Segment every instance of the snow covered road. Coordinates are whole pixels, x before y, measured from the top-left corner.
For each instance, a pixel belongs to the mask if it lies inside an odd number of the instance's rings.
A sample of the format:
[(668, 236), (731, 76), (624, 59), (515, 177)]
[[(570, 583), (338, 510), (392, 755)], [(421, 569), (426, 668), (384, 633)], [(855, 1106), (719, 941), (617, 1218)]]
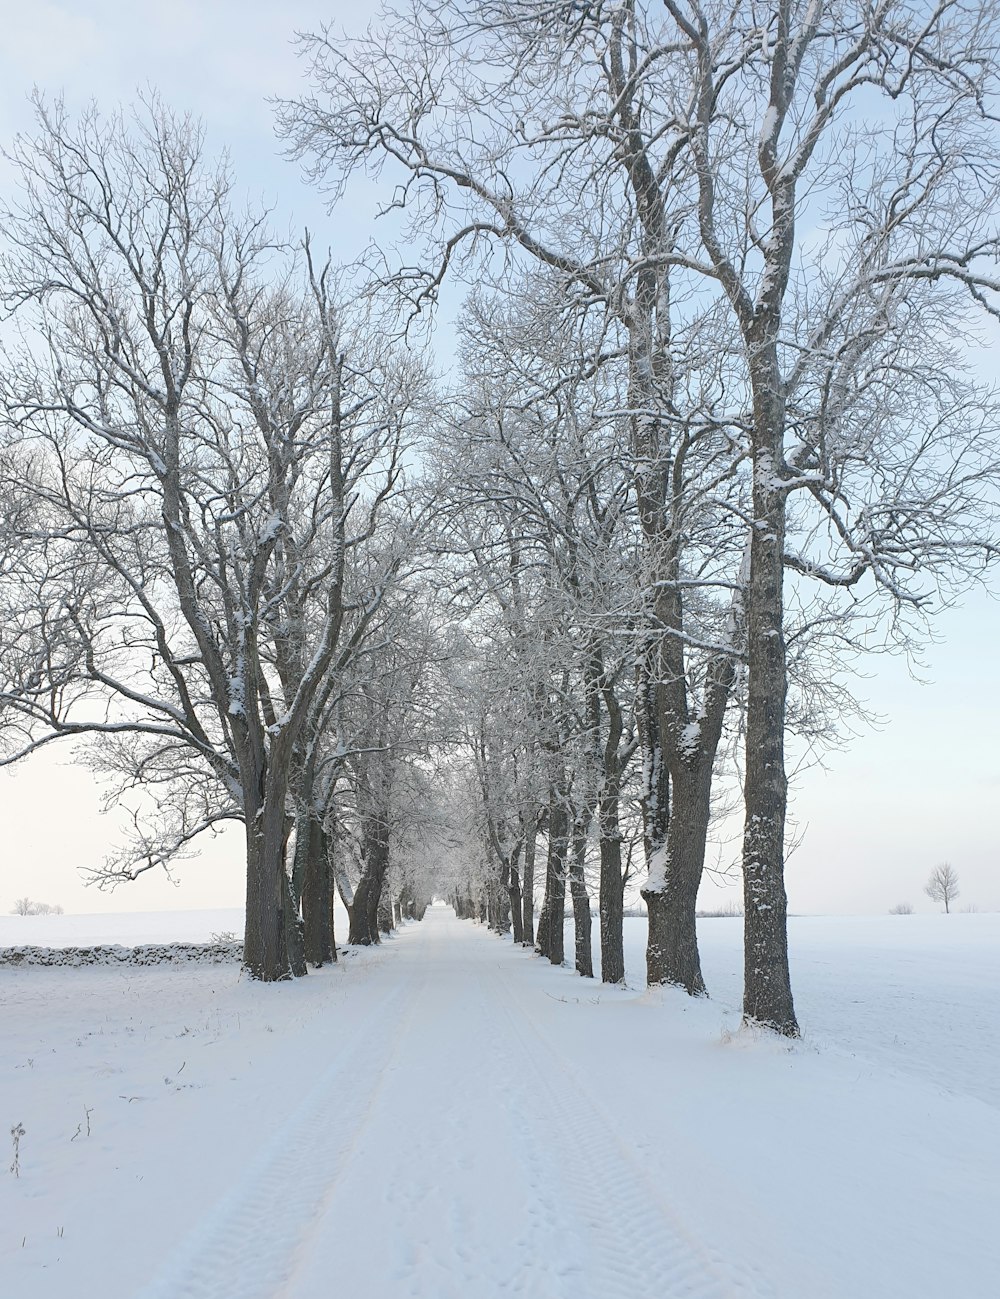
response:
[(291, 985), (263, 987), (237, 978), (235, 968), (3, 970), (5, 1061), (0, 1077), (0, 1121), (24, 1122), (19, 1177), (0, 1178), (0, 1293), (4, 1299), (153, 1299), (321, 1299), (338, 1292), (370, 1299), (723, 1299), (874, 1299), (991, 1296), (1000, 1259), (992, 1228), (1000, 1213), (1000, 1110), (831, 1050), (729, 1034), (737, 1022), (717, 1005), (670, 992), (605, 989), (548, 964), (437, 906), (382, 945)]
[(312, 1299), (326, 1293), (332, 1277), (351, 1294), (441, 1299), (499, 1295), (636, 1299), (643, 1295), (700, 1299), (775, 1293), (748, 1268), (723, 1262), (687, 1226), (678, 1208), (657, 1196), (639, 1164), (562, 1057), (547, 1044), (530, 1011), (537, 994), (529, 967), (487, 934), (440, 907), (397, 937), (389, 969), (380, 970), (387, 994), (371, 1003), (345, 1051), (338, 1026), (331, 1024), (331, 1049), (339, 1056), (243, 1173), (237, 1191), (226, 1196), (141, 1298), (151, 1299)]

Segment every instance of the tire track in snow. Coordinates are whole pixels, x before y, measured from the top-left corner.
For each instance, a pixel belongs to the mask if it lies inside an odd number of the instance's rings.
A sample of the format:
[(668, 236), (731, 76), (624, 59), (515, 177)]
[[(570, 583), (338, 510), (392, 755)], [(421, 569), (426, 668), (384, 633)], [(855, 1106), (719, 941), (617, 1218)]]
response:
[[(509, 1006), (509, 988), (500, 985), (491, 999), (498, 1003), (513, 1051), (495, 1044), (502, 1068), (512, 1080), (511, 1099), (515, 1094), (513, 1080), (520, 1080), (518, 1102), (522, 1116), (535, 1131), (534, 1148), (546, 1150), (561, 1171), (564, 1188), (586, 1230), (592, 1262), (582, 1278), (584, 1286), (599, 1299), (777, 1299), (773, 1286), (755, 1267), (729, 1263), (692, 1234), (681, 1215), (615, 1135), (608, 1118), (565, 1057), (557, 1056), (521, 1002), (519, 1020)], [(534, 1084), (524, 1081), (522, 1068), (525, 1064)]]
[(156, 1279), (142, 1289), (136, 1299), (275, 1299), (286, 1291), (302, 1252), (338, 1185), (340, 1173), (371, 1117), (383, 1080), (401, 1041), (405, 1022), (412, 1016), (419, 988), (397, 979), (373, 1007), (353, 1044), (342, 1051), (240, 1175), (239, 1180), (181, 1246)]

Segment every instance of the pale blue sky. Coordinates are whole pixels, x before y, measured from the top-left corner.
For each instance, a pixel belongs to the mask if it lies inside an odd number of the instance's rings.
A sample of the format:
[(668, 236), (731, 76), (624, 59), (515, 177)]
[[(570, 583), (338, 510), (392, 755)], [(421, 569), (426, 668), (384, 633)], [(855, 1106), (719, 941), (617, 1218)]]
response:
[[(921, 887), (934, 864), (949, 859), (961, 875), (960, 904), (1000, 910), (1000, 702), (996, 681), (1000, 655), (1000, 604), (979, 593), (937, 623), (941, 643), (927, 649), (926, 685), (910, 680), (901, 661), (871, 662), (872, 675), (858, 690), (888, 722), (880, 731), (869, 731), (797, 781), (794, 812), (806, 836), (788, 866), (789, 905), (798, 912), (880, 912), (905, 899), (919, 910), (933, 909)], [(229, 148), (239, 184), (278, 206), (280, 220), (308, 226), (341, 257), (354, 256), (368, 238), (372, 213), (366, 192), (328, 218), (315, 194), (299, 183), (295, 167), (280, 158), (266, 96), (295, 94), (302, 73), (291, 42), (296, 29), (316, 28), (326, 19), (356, 30), (376, 7), (368, 0), (345, 5), (315, 0), (289, 0), (281, 5), (240, 0), (175, 0), (169, 6), (144, 0), (76, 0), (66, 4), (0, 1), (0, 141), (31, 124), (27, 98), (34, 84), (52, 95), (63, 90), (71, 107), (93, 98), (107, 108), (152, 85), (172, 107), (196, 112), (207, 124), (210, 149)], [(243, 898), (239, 831), (179, 869), (180, 889), (150, 875), (111, 896), (82, 889), (74, 867), (100, 861), (112, 829), (97, 815), (98, 797), (87, 772), (71, 767), (69, 749), (40, 758), (17, 775), (0, 778), (0, 911), (22, 893), (78, 911), (238, 905)], [(734, 896), (707, 886), (705, 902)]]

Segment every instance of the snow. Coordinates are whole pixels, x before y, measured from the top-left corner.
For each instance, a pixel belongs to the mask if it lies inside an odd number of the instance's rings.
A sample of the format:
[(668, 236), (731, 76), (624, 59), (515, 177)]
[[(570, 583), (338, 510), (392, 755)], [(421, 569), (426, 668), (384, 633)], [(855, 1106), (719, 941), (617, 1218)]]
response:
[(686, 724), (681, 731), (678, 742), (678, 747), (682, 755), (688, 758), (692, 757), (697, 753), (701, 740), (701, 721), (693, 721)]
[[(231, 966), (0, 968), (0, 1134), (22, 1123), (19, 1178), (0, 1165), (0, 1293), (7, 1299), (48, 1299), (67, 1294), (152, 1299), (312, 1299), (342, 1291), (376, 1299), (525, 1296), (541, 1299), (716, 1299), (878, 1299), (993, 1295), (1000, 1259), (1000, 1094), (995, 1009), (1000, 988), (1000, 916), (792, 919), (793, 976), (806, 1039), (795, 1044), (738, 1030), (739, 921), (702, 921), (705, 976), (717, 999), (694, 1001), (673, 990), (602, 989), (434, 906), (422, 923), (292, 985), (254, 985)], [(9, 917), (0, 924), (0, 943), (31, 930), (34, 943), (189, 940), (239, 926), (232, 913), (164, 913), (157, 917)], [(628, 961), (639, 984), (643, 922), (628, 921)]]
[(0, 946), (39, 945), (54, 947), (93, 945), (120, 945), (131, 946), (150, 943), (209, 942), (215, 934), (232, 933), (242, 939), (245, 913), (239, 908), (189, 910), (177, 910), (143, 913), (68, 914), (41, 916), (0, 916)]
[[(661, 845), (654, 850), (650, 860), (645, 887), (646, 891), (651, 893), (663, 891), (666, 880), (667, 854), (667, 845)], [(636, 969), (642, 969), (641, 964), (636, 966)], [(599, 969), (599, 960), (595, 967), (595, 969)], [(572, 950), (571, 946), (566, 950)]]
[[(1000, 914), (959, 914), (950, 916), (792, 917), (788, 924), (796, 1010), (812, 1045), (845, 1051), (904, 1076), (919, 1078), (940, 1088), (982, 1100), (1000, 1111), (1000, 1050), (996, 1043), (1000, 997)], [(701, 922), (699, 941), (703, 971), (711, 996), (734, 1007), (740, 1004), (742, 976), (741, 919), (719, 918)], [(640, 970), (645, 922), (626, 920), (631, 969)]]
[(761, 125), (759, 139), (762, 147), (773, 147), (777, 136), (778, 118), (777, 108), (773, 104), (768, 106)]

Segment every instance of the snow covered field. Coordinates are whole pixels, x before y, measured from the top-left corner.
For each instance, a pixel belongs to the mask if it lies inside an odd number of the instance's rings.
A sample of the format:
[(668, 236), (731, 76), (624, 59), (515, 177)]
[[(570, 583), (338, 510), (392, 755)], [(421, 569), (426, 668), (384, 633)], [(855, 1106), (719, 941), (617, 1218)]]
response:
[[(0, 1139), (0, 1294), (5, 1299), (277, 1299), (324, 1299), (331, 1293), (382, 1297), (701, 1299), (865, 1299), (995, 1295), (1000, 1263), (1000, 1046), (1000, 916), (793, 919), (793, 979), (806, 1040), (793, 1046), (738, 1033), (739, 921), (702, 921), (703, 966), (714, 1001), (693, 1002), (677, 992), (602, 990), (436, 908), (390, 941), (289, 986), (251, 985), (234, 966), (0, 970)], [(238, 913), (165, 913), (155, 917), (11, 917), (0, 920), (0, 945), (189, 940), (240, 927)], [(642, 922), (628, 922), (628, 957), (637, 985), (642, 966)], [(10, 1173), (18, 1124), (18, 1177)]]

